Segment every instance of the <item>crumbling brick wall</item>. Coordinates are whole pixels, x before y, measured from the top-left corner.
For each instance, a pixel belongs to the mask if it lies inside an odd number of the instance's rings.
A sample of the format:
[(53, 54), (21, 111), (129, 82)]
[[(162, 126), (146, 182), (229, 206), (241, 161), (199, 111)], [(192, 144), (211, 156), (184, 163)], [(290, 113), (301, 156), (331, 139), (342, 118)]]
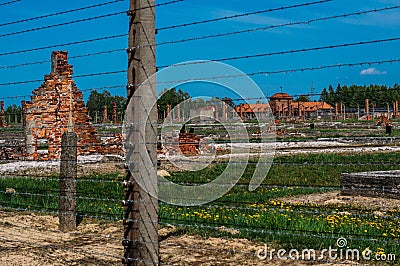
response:
[[(72, 79), (73, 69), (72, 65), (68, 64), (68, 53), (65, 51), (52, 52), (52, 62), (51, 73), (44, 76), (44, 81), (40, 87), (34, 90), (30, 101), (26, 103), (25, 107), (26, 111), (25, 117), (26, 123), (25, 133), (26, 139), (26, 150), (28, 158), (35, 159), (59, 159), (61, 151), (61, 137), (65, 131), (66, 133), (71, 109), (71, 119), (74, 131), (78, 137), (78, 154), (102, 153), (109, 152), (102, 144), (97, 134), (97, 130), (91, 125), (87, 109), (85, 106), (82, 93), (77, 87)], [(38, 142), (41, 138), (48, 142), (48, 153), (42, 156), (38, 152)]]
[(179, 148), (183, 155), (196, 155), (198, 154), (200, 139), (199, 137), (192, 133), (180, 133), (179, 136)]

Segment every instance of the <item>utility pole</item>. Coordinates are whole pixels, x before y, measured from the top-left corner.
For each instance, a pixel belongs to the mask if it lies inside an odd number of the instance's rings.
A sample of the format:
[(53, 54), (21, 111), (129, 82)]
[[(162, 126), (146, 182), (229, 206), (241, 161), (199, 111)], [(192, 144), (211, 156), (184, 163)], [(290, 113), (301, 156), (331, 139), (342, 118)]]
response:
[[(132, 123), (133, 131), (131, 140), (132, 148), (125, 184), (125, 197), (124, 238), (123, 242), (124, 248), (124, 256), (123, 263), (129, 265), (159, 265), (158, 220), (158, 200), (155, 196), (158, 192), (157, 185), (157, 152), (156, 147), (157, 111), (155, 107), (148, 114), (143, 102), (153, 101), (156, 107), (157, 96), (155, 83), (150, 87), (144, 98), (143, 93), (135, 94), (138, 88), (142, 84), (156, 72), (155, 53), (155, 13), (154, 0), (130, 0), (129, 22), (128, 59), (128, 70), (127, 74), (128, 80), (127, 90), (128, 102), (131, 101), (131, 109), (126, 111), (132, 113)], [(137, 183), (142, 180), (153, 186), (152, 192)], [(145, 137), (140, 131), (145, 123)], [(150, 164), (143, 163), (150, 158)]]
[(315, 91), (314, 82), (313, 81), (311, 82), (310, 95), (311, 95), (310, 100), (313, 101), (314, 101), (314, 97)]

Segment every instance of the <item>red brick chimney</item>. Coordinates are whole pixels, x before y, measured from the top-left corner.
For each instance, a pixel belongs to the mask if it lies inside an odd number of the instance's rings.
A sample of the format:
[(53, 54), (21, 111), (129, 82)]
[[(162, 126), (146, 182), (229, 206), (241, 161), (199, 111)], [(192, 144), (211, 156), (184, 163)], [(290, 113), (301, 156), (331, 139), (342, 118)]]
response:
[(108, 112), (106, 104), (103, 108), (103, 121), (101, 122), (105, 123), (108, 122)]
[(52, 64), (51, 68), (51, 72), (55, 74), (61, 75), (72, 76), (73, 72), (72, 65), (68, 64), (68, 52), (66, 51), (53, 51), (51, 57)]

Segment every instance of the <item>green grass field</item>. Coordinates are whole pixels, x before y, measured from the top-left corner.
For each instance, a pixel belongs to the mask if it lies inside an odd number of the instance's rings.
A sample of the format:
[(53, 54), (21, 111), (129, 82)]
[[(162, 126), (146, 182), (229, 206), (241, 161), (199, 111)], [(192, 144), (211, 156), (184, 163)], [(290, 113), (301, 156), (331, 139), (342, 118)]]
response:
[[(161, 225), (168, 224), (176, 225), (181, 233), (188, 233), (206, 236), (244, 237), (257, 241), (269, 243), (275, 247), (292, 248), (309, 248), (320, 249), (335, 245), (337, 238), (344, 237), (348, 239), (350, 247), (362, 250), (368, 247), (375, 252), (395, 253), (400, 257), (400, 210), (396, 209), (380, 212), (378, 216), (374, 211), (348, 205), (344, 206), (305, 204), (290, 204), (283, 201), (284, 197), (339, 190), (340, 174), (344, 172), (374, 171), (400, 169), (400, 153), (384, 153), (379, 154), (341, 155), (334, 154), (300, 155), (276, 158), (262, 185), (256, 191), (250, 192), (247, 187), (255, 167), (254, 163), (248, 164), (242, 177), (237, 184), (228, 194), (205, 206), (189, 207), (182, 207), (161, 203), (159, 213)], [(79, 215), (104, 219), (123, 219), (123, 208), (120, 203), (124, 196), (124, 189), (121, 183), (123, 176), (117, 174), (113, 175), (94, 175), (77, 179), (77, 211)], [(52, 212), (57, 212), (58, 204), (58, 176), (45, 178), (3, 177), (0, 184), (0, 203), (3, 208)], [(173, 173), (169, 179), (177, 183), (197, 185), (208, 182), (220, 174), (225, 168), (225, 164), (219, 163), (197, 172), (185, 172)], [(237, 230), (238, 235), (218, 229), (222, 226)], [(380, 210), (378, 205), (375, 210)]]

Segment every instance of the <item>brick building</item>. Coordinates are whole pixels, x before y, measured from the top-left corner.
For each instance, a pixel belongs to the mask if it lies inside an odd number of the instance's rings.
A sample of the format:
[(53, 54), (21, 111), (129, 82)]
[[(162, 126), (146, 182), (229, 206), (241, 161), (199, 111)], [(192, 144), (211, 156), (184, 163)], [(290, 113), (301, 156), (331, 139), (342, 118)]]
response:
[(30, 101), (25, 103), (25, 121), (26, 125), (25, 132), (27, 157), (33, 159), (56, 159), (60, 158), (61, 148), (61, 138), (63, 133), (67, 131), (68, 121), (72, 122), (73, 128), (78, 137), (78, 154), (85, 154), (101, 152), (101, 142), (97, 136), (97, 130), (91, 126), (87, 108), (85, 106), (82, 93), (77, 87), (72, 78), (73, 70), (72, 65), (68, 64), (68, 53), (64, 51), (52, 52), (51, 59), (52, 63), (51, 68), (51, 73), (44, 76), (44, 81), (41, 86), (33, 91)]
[(274, 116), (279, 117), (287, 117), (291, 115), (291, 108), (293, 100), (293, 97), (286, 93), (276, 93), (270, 97), (269, 104), (273, 113)]
[(269, 106), (265, 103), (245, 104), (240, 104), (235, 107), (235, 111), (243, 120), (253, 119), (256, 117), (260, 118), (267, 117), (271, 112), (277, 119), (302, 118), (313, 118), (326, 117), (332, 114), (334, 110), (332, 106), (325, 102), (294, 102), (293, 97), (286, 93), (277, 93), (270, 97)]

